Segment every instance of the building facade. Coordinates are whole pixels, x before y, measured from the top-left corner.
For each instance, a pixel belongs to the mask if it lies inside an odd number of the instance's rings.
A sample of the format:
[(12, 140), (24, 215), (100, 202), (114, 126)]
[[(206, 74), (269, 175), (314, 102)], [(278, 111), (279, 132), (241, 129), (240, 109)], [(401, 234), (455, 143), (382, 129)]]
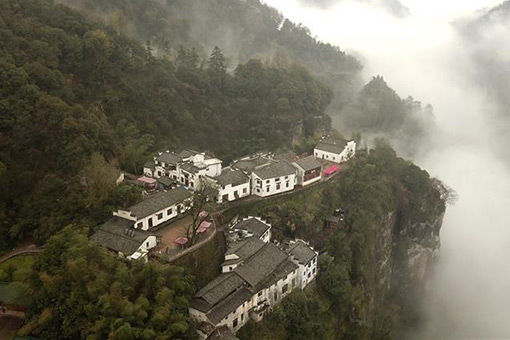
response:
[(164, 192), (160, 192), (145, 199), (141, 202), (127, 209), (120, 209), (116, 212), (112, 215), (134, 222), (134, 229), (148, 230), (172, 219), (178, 216), (179, 213), (184, 213), (191, 203), (192, 195), (188, 190), (182, 187), (181, 187)]
[(215, 328), (227, 327), (234, 332), (238, 330), (250, 319), (258, 322), (288, 295), (295, 289), (304, 289), (317, 274), (317, 253), (304, 242), (299, 240), (285, 249), (255, 237), (251, 237), (243, 241), (231, 243), (225, 255), (225, 260), (222, 266), (222, 274), (200, 290), (193, 298), (189, 309), (191, 317), (199, 324), (208, 324)]
[(295, 161), (293, 164), (297, 170), (296, 179), (297, 185), (304, 186), (314, 183), (321, 180), (322, 176), (322, 164), (313, 156), (309, 156)]
[(314, 154), (315, 158), (325, 160), (336, 163), (340, 163), (346, 161), (351, 158), (355, 155), (356, 147), (356, 143), (353, 141), (349, 141), (338, 139), (334, 139), (328, 137), (321, 140), (317, 145), (314, 150)]

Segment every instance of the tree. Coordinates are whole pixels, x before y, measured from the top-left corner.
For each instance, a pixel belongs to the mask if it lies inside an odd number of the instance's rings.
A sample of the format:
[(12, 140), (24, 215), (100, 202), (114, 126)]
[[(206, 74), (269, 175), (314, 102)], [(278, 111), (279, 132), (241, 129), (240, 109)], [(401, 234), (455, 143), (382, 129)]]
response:
[(78, 339), (82, 338), (107, 339), (186, 339), (193, 338), (193, 331), (190, 325), (188, 310), (188, 302), (194, 288), (190, 277), (185, 276), (181, 267), (163, 266), (154, 262), (134, 261), (128, 266), (123, 260), (104, 249), (89, 245), (86, 230), (69, 226), (48, 240), (43, 252), (36, 261), (29, 281), (32, 299), (27, 317), (27, 322), (20, 332), (25, 335), (31, 334), (40, 338), (57, 339)]
[(211, 84), (215, 89), (220, 90), (224, 88), (226, 77), (226, 73), (227, 67), (226, 60), (221, 50), (216, 46), (211, 53), (208, 63), (208, 73), (210, 80)]
[(200, 188), (193, 193), (192, 200), (186, 203), (186, 215), (191, 217), (191, 223), (188, 225), (186, 234), (190, 245), (191, 246), (195, 244), (198, 230), (201, 224), (207, 217), (201, 213), (209, 200), (209, 196), (208, 193), (210, 189), (201, 179), (201, 185), (198, 187)]

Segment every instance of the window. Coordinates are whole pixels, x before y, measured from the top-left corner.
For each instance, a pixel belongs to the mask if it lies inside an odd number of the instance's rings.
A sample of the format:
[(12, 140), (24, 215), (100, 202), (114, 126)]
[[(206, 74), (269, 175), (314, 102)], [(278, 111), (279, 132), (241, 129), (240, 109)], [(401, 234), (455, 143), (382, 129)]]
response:
[(270, 180), (266, 180), (266, 184), (269, 184)]
[(336, 159), (333, 155), (333, 160), (335, 160)]
[(148, 222), (149, 227), (152, 227), (153, 225), (153, 221), (151, 217), (150, 219), (149, 217)]
[(316, 269), (314, 266), (312, 273), (315, 274), (316, 273)]
[(163, 213), (161, 213), (157, 214), (158, 221), (159, 220), (163, 218)]
[(285, 294), (288, 290), (288, 284), (287, 284), (283, 286), (282, 289), (282, 294)]
[(275, 182), (280, 182), (281, 178), (277, 178), (276, 177)]
[(278, 295), (276, 291), (274, 293), (274, 300), (277, 301), (278, 299)]
[(288, 176), (285, 176), (285, 179), (288, 179)]
[(238, 324), (238, 319), (237, 318), (233, 320), (233, 328), (236, 328)]
[(309, 279), (311, 277), (311, 273), (309, 272), (307, 276), (308, 276)]
[(171, 209), (167, 209), (167, 215), (169, 216), (173, 214), (173, 208), (169, 208)]
[(190, 187), (194, 187), (194, 183), (192, 182), (190, 182)]
[(247, 193), (247, 188), (243, 188), (243, 193)]
[(269, 192), (270, 190), (270, 186), (267, 186), (266, 191)]
[(296, 285), (296, 281), (295, 277), (292, 281), (292, 287), (294, 288)]
[(149, 242), (146, 242), (146, 246), (148, 249), (149, 245)]
[(137, 225), (138, 228), (143, 228), (143, 222), (139, 222)]
[(276, 190), (280, 190), (281, 186), (280, 183), (277, 183), (276, 186)]
[(260, 291), (258, 294), (258, 297), (261, 297), (263, 292), (264, 291)]
[(244, 321), (244, 314), (241, 314), (241, 321)]
[(287, 180), (286, 185), (287, 189), (289, 186), (289, 182)]
[(162, 175), (161, 171), (159, 171), (157, 172), (158, 176), (161, 176)]

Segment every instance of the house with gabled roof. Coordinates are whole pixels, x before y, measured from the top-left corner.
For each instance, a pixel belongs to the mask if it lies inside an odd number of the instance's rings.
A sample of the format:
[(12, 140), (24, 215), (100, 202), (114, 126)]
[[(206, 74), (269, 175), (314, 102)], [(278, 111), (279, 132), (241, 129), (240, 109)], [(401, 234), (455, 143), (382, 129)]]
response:
[(229, 235), (228, 236), (230, 240), (236, 241), (245, 239), (251, 237), (255, 237), (260, 239), (265, 242), (269, 242), (271, 238), (271, 224), (270, 224), (259, 217), (250, 216), (239, 221), (232, 225), (228, 231)]
[(296, 241), (286, 249), (282, 249), (270, 242), (265, 242), (257, 237), (251, 237), (242, 241), (231, 243), (225, 254), (225, 260), (222, 265), (222, 273), (212, 281), (196, 293), (191, 302), (189, 309), (191, 317), (200, 325), (208, 324), (215, 328), (227, 327), (234, 333), (238, 330), (250, 319), (259, 322), (275, 306), (279, 303), (294, 289), (303, 289), (317, 275), (317, 253), (303, 241)]
[(297, 184), (301, 186), (305, 186), (321, 180), (322, 165), (312, 154), (311, 156), (305, 157), (297, 160), (292, 163), (297, 170)]
[(251, 195), (250, 186), (250, 177), (241, 170), (237, 169), (232, 169), (231, 166), (223, 169), (221, 175), (214, 177), (206, 177), (206, 179), (213, 188), (217, 190), (216, 202), (221, 203), (235, 200)]
[(340, 163), (346, 161), (351, 158), (355, 155), (356, 147), (355, 141), (349, 141), (341, 139), (337, 139), (328, 137), (324, 137), (326, 138), (321, 139), (314, 149), (314, 154), (315, 158), (325, 160), (336, 163)]
[(154, 162), (147, 162), (144, 166), (144, 174), (147, 176), (152, 176), (156, 178), (167, 177), (180, 184), (185, 186), (191, 190), (200, 190), (205, 176), (211, 177), (215, 177), (220, 175), (222, 171), (222, 161), (216, 158), (210, 156), (203, 152), (199, 152), (191, 150), (184, 150), (178, 153), (167, 151), (158, 153), (154, 158)]
[(192, 193), (183, 187), (179, 187), (168, 191), (163, 191), (147, 197), (142, 201), (126, 209), (120, 209), (116, 212), (113, 213), (114, 215), (133, 222), (135, 229), (148, 230), (170, 220), (186, 210), (192, 199)]
[(263, 197), (290, 191), (294, 189), (296, 182), (296, 176), (297, 172), (296, 168), (286, 161), (274, 161), (272, 162), (255, 168), (251, 174), (251, 180), (252, 194)]
[(147, 260), (147, 255), (150, 249), (154, 248), (157, 244), (157, 238), (155, 234), (137, 229), (134, 228), (134, 222), (130, 220), (125, 219), (115, 216), (103, 224), (97, 227), (94, 234), (90, 237), (90, 243), (104, 247), (115, 252), (120, 255), (132, 260), (133, 259), (142, 259)]

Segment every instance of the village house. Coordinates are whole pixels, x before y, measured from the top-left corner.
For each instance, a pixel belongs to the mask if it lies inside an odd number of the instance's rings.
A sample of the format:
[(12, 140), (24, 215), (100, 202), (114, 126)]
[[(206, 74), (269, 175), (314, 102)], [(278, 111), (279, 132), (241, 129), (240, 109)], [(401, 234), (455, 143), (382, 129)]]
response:
[(271, 243), (266, 243), (255, 236), (243, 241), (232, 243), (225, 254), (225, 261), (222, 267), (229, 267), (227, 271), (223, 273), (196, 293), (192, 300), (189, 308), (191, 317), (199, 324), (209, 324), (216, 328), (226, 326), (234, 332), (240, 329), (250, 318), (257, 322), (294, 289), (303, 289), (317, 275), (317, 253), (302, 241), (298, 241), (285, 251)]
[(257, 154), (257, 155), (245, 157), (232, 163), (232, 168), (241, 170), (250, 177), (251, 183), (251, 194), (264, 197), (284, 192), (293, 190), (296, 182), (296, 176), (297, 170), (291, 164), (286, 161), (279, 161), (266, 154)]
[(148, 162), (144, 165), (144, 172), (145, 176), (158, 178), (163, 177), (167, 177), (182, 185), (186, 186), (191, 190), (200, 190), (202, 187), (202, 181), (205, 176), (214, 177), (219, 176), (222, 171), (222, 161), (216, 158), (210, 156), (202, 152), (198, 152), (190, 150), (184, 150), (179, 153), (167, 151), (158, 153), (158, 155), (154, 157), (154, 161)]
[(105, 223), (97, 227), (95, 232), (90, 239), (90, 243), (102, 246), (111, 250), (122, 256), (131, 260), (136, 259), (143, 259), (147, 262), (147, 255), (150, 249), (154, 248), (157, 244), (157, 236), (151, 233), (133, 228), (135, 222), (118, 217), (114, 217)]
[(265, 242), (269, 242), (271, 238), (271, 225), (259, 217), (254, 217), (250, 216), (235, 223), (228, 231), (228, 238), (233, 241), (237, 241), (246, 239), (250, 237), (255, 237)]
[(305, 186), (321, 180), (322, 166), (320, 162), (312, 155), (304, 158), (299, 159), (293, 162), (293, 164), (297, 170), (297, 184), (301, 186)]
[(217, 189), (216, 202), (220, 204), (224, 202), (232, 201), (251, 195), (250, 186), (250, 177), (242, 171), (228, 167), (223, 169), (221, 175), (214, 177), (206, 177), (206, 179), (212, 188)]
[(296, 175), (297, 171), (296, 168), (287, 162), (283, 161), (276, 161), (269, 164), (258, 167), (254, 169), (251, 175), (252, 194), (259, 196), (264, 197), (293, 190), (296, 183)]
[(148, 230), (170, 220), (175, 217), (177, 217), (179, 213), (183, 213), (190, 204), (192, 195), (188, 190), (182, 187), (155, 194), (148, 197), (141, 202), (132, 206), (127, 209), (120, 209), (116, 212), (113, 213), (114, 215), (130, 221), (134, 224), (134, 228), (144, 230)]
[(355, 155), (356, 143), (353, 141), (348, 141), (340, 139), (336, 139), (328, 137), (321, 140), (317, 145), (314, 150), (314, 154), (315, 158), (325, 160), (336, 163), (340, 163), (346, 161), (351, 158)]

